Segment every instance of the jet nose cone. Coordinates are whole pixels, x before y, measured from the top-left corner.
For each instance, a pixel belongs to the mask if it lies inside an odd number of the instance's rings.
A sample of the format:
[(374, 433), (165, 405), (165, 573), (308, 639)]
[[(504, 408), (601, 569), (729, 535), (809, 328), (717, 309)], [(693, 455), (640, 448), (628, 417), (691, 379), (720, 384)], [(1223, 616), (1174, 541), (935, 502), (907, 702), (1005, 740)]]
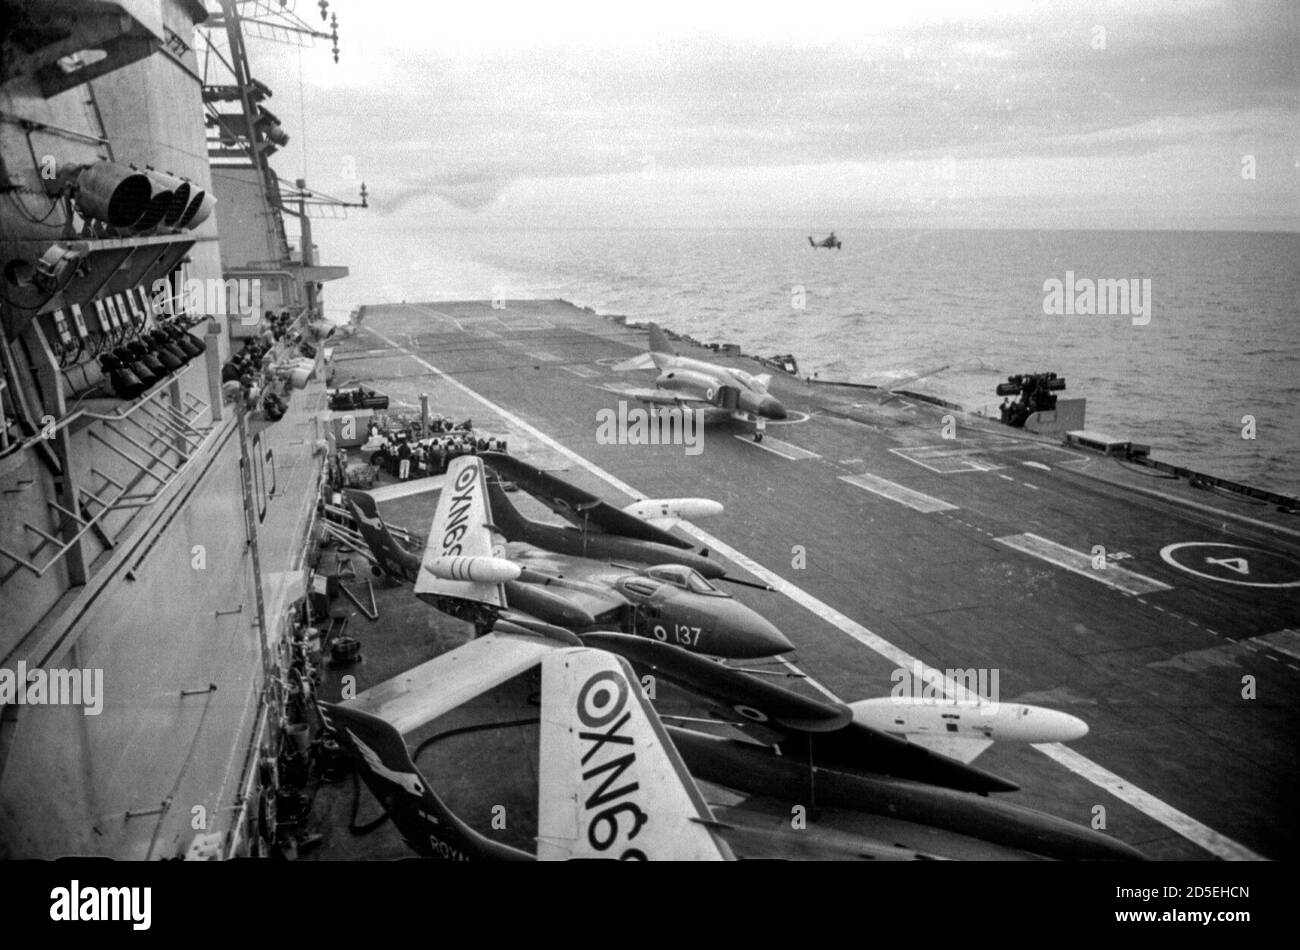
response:
[(766, 418), (777, 420), (783, 420), (787, 418), (788, 413), (784, 406), (775, 398), (770, 395), (760, 401), (758, 409), (758, 414)]
[(737, 659), (750, 659), (768, 657), (793, 651), (794, 647), (781, 631), (765, 619), (747, 608), (742, 608), (721, 639), (724, 648), (718, 654)]

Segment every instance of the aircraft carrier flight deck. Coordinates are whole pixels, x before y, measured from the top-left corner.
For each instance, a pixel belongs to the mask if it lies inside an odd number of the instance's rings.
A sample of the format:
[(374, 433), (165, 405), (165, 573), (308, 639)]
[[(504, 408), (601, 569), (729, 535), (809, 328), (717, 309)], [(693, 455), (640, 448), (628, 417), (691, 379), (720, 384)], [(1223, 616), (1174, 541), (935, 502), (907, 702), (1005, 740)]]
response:
[[(1071, 744), (993, 745), (978, 765), (1021, 785), (1015, 802), (1102, 831), (1156, 859), (1282, 859), (1300, 843), (1295, 808), (1300, 759), (1296, 745), (1300, 642), (1300, 525), (1278, 506), (1202, 489), (1053, 439), (1030, 436), (992, 420), (883, 390), (820, 384), (777, 372), (770, 388), (789, 412), (755, 442), (752, 427), (725, 419), (707, 423), (697, 452), (681, 444), (608, 444), (598, 437), (601, 410), (617, 410), (625, 388), (648, 384), (649, 374), (619, 367), (646, 351), (646, 329), (556, 300), (368, 305), (356, 334), (335, 348), (336, 376), (385, 391), (396, 406), (418, 407), (423, 393), (440, 413), (506, 437), (510, 453), (621, 505), (640, 497), (698, 496), (722, 502), (723, 514), (680, 527), (737, 576), (775, 589), (735, 588), (734, 595), (774, 623), (797, 648), (784, 659), (806, 678), (800, 687), (848, 701), (885, 696), (917, 662), (940, 670), (989, 670), (998, 699), (1059, 709), (1085, 720), (1091, 731)], [(406, 591), (384, 591), (383, 630), (354, 615), (353, 631), (381, 661), (361, 674), (371, 683), (457, 644), (457, 635), (430, 634), (431, 625), (451, 623)], [(384, 506), (386, 520), (427, 532), (432, 502), (417, 495)], [(679, 353), (762, 373), (755, 361), (677, 341)], [(487, 767), (481, 754), (464, 767)]]

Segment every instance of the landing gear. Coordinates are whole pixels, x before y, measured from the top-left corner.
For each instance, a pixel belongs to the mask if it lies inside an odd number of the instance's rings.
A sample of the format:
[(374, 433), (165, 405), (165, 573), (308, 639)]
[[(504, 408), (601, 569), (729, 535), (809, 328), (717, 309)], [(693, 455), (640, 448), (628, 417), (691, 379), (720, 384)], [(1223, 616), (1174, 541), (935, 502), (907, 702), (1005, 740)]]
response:
[(753, 441), (757, 443), (761, 443), (763, 439), (763, 432), (760, 430), (756, 430), (753, 437)]

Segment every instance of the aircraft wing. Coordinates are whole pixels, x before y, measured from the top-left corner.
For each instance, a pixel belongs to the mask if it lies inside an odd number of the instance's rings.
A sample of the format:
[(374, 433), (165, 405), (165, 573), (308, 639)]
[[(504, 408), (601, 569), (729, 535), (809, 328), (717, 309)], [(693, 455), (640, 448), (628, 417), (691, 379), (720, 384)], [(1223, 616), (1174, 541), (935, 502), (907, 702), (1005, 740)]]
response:
[(477, 456), (466, 455), (455, 458), (449, 465), (444, 489), (439, 496), (414, 591), (424, 599), (447, 597), (504, 607), (506, 603), (502, 583), (484, 580), (450, 579), (436, 576), (430, 568), (437, 560), (456, 557), (491, 558), (494, 554), (487, 503), (487, 491), (483, 467)]
[(851, 707), (810, 698), (656, 640), (619, 634), (591, 633), (582, 635), (583, 643), (608, 649), (629, 660), (642, 673), (648, 670), (692, 693), (716, 713), (721, 712), (727, 721), (743, 721), (743, 730), (758, 741), (782, 744), (789, 756), (804, 755), (811, 742), (814, 761), (820, 765), (860, 773), (877, 773), (975, 791), (1015, 791), (1015, 784), (970, 765), (933, 752), (922, 746), (855, 721)]
[(913, 744), (922, 746), (930, 751), (967, 764), (971, 762), (993, 744), (993, 739), (969, 737), (953, 737), (937, 735), (910, 734), (905, 738)]
[(539, 763), (538, 859), (584, 858), (682, 860), (729, 860), (733, 853), (719, 835), (711, 811), (625, 660), (601, 650), (578, 648), (553, 653), (542, 660), (542, 702)]
[(436, 475), (423, 478), (409, 480), (366, 490), (379, 503), (426, 493), (441, 491), (446, 483), (446, 475)]
[(457, 647), (365, 691), (346, 704), (347, 708), (378, 717), (403, 734), (409, 733), (537, 664), (542, 657), (556, 650), (558, 645), (554, 640), (539, 636), (525, 636), (492, 632)]
[(665, 406), (691, 408), (717, 408), (716, 403), (702, 397), (681, 392), (677, 392), (656, 388), (603, 386), (598, 388), (644, 403)]
[(845, 705), (812, 698), (674, 646), (643, 637), (612, 633), (590, 633), (583, 636), (583, 643), (612, 651), (630, 661), (638, 671), (649, 670), (687, 690), (731, 720), (737, 716), (778, 733), (789, 731), (820, 733), (842, 729), (852, 721), (852, 709)]
[(613, 365), (611, 369), (618, 372), (653, 369), (656, 368), (653, 358), (649, 353), (643, 353)]
[(510, 480), (544, 504), (553, 512), (583, 530), (596, 530), (629, 538), (665, 544), (680, 548), (691, 548), (690, 543), (641, 519), (605, 502), (595, 495), (574, 486), (511, 455), (493, 452), (484, 452), (477, 455), (502, 477)]
[(533, 547), (525, 542), (508, 542), (505, 547), (505, 556), (530, 571), (582, 584), (609, 586), (616, 579), (637, 571), (635, 567), (618, 567), (606, 562), (592, 559), (555, 553)]

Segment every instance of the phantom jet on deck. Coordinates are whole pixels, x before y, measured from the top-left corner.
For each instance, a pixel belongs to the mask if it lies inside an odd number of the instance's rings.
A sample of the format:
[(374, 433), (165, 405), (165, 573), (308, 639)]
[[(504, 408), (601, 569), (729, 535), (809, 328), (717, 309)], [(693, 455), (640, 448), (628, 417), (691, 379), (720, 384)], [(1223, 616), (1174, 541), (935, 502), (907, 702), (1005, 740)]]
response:
[[(771, 378), (769, 374), (751, 375), (738, 369), (676, 355), (667, 337), (656, 323), (649, 324), (649, 359), (660, 372), (653, 389), (612, 390), (651, 405), (673, 406), (685, 410), (722, 410), (728, 412), (731, 418), (755, 424), (754, 441), (762, 441), (767, 420), (783, 420), (787, 418), (787, 410), (767, 389)], [(635, 365), (640, 368), (639, 358)]]

